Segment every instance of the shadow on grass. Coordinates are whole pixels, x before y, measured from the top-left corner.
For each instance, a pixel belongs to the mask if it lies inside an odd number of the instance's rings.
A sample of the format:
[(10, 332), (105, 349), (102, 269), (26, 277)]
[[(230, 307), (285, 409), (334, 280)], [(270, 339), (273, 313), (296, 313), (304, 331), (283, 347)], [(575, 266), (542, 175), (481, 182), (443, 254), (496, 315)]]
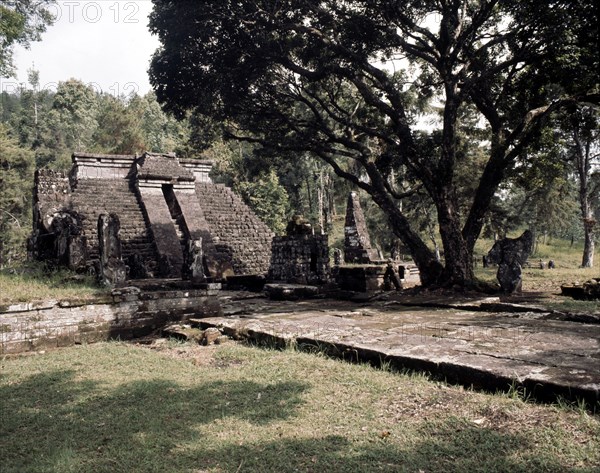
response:
[[(383, 471), (565, 471), (554, 457), (525, 456), (535, 448), (524, 435), (493, 431), (455, 419), (419, 424), (414, 440), (400, 445), (371, 432), (364, 432), (364, 438), (353, 439), (340, 435), (318, 435), (318, 426), (309, 426), (312, 437), (279, 438), (272, 423), (293, 417), (302, 401), (301, 396), (310, 386), (301, 382), (284, 382), (269, 384), (251, 381), (206, 381), (191, 389), (166, 381), (136, 381), (108, 390), (100, 383), (76, 381), (72, 371), (55, 371), (32, 376), (20, 383), (0, 387), (0, 463), (2, 473), (129, 472), (136, 473), (169, 472), (239, 471), (256, 472), (328, 471), (332, 472)], [(227, 428), (236, 429), (263, 429), (265, 440), (249, 442)], [(218, 422), (225, 423), (214, 433), (206, 432)]]
[(76, 381), (72, 371), (55, 371), (30, 377), (21, 383), (0, 387), (0, 464), (2, 473), (16, 472), (111, 471), (189, 471), (178, 467), (179, 457), (172, 452), (181, 444), (192, 442), (202, 445), (203, 441), (199, 426), (232, 417), (259, 426), (294, 415), (306, 385), (300, 382), (283, 382), (276, 384), (263, 384), (251, 381), (206, 381), (191, 389), (172, 382), (159, 380), (135, 381), (110, 390), (97, 383)]

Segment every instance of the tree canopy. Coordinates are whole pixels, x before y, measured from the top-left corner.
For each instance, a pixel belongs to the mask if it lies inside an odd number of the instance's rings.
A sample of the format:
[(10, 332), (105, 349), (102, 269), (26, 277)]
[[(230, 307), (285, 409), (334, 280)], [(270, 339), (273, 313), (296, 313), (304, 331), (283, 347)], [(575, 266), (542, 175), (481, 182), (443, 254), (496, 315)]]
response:
[[(412, 1), (382, 0), (319, 1), (293, 0), (179, 1), (155, 0), (149, 27), (163, 43), (151, 62), (150, 77), (160, 103), (180, 117), (189, 112), (236, 124), (228, 129), (229, 136), (253, 142), (278, 152), (312, 153), (328, 163), (341, 176), (368, 193), (388, 217), (391, 229), (408, 248), (419, 267), (424, 285), (435, 283), (467, 285), (473, 281), (472, 253), (493, 197), (521, 153), (534, 141), (554, 111), (576, 102), (598, 102), (597, 10), (590, 1), (529, 2), (488, 0)], [(405, 216), (399, 203), (418, 189), (426, 192), (435, 206), (445, 261), (443, 268)], [(472, 170), (469, 203), (465, 205), (456, 171), (484, 147), (486, 161)], [(481, 137), (459, 134), (461, 123), (474, 119), (483, 133)]]

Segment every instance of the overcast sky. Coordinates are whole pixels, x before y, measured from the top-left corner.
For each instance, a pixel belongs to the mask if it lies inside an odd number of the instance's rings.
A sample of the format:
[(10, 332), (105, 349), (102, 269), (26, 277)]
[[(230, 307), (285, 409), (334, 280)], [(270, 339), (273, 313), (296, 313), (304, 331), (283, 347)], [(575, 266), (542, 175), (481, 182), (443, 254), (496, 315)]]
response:
[(42, 40), (32, 44), (29, 50), (19, 47), (15, 48), (15, 62), (18, 68), (18, 78), (1, 79), (0, 89), (7, 91), (27, 81), (27, 70), (34, 66), (40, 73), (40, 86), (55, 90), (57, 82), (75, 78), (92, 85), (99, 90), (115, 94), (130, 94), (133, 90), (143, 95), (151, 89), (147, 75), (150, 57), (159, 45), (157, 38), (151, 35), (147, 29), (148, 15), (152, 8), (151, 0), (100, 0), (96, 1), (78, 0), (60, 0), (53, 9), (58, 19), (42, 36)]

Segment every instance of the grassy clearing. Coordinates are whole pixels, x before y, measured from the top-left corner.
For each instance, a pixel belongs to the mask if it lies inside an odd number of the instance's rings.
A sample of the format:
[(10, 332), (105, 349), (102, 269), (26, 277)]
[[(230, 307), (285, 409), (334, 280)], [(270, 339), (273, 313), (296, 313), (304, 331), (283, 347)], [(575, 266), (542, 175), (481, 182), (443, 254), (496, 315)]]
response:
[(525, 403), (517, 394), (489, 395), (429, 381), (424, 376), (396, 374), (299, 352), (266, 350), (233, 344), (211, 347), (174, 343), (148, 347), (119, 343), (103, 343), (1, 360), (0, 391), (2, 421), (0, 425), (0, 460), (3, 473), (30, 472), (82, 473), (223, 472), (336, 472), (405, 471), (409, 472), (520, 471), (596, 471), (600, 461), (600, 419), (579, 409)]
[(51, 299), (61, 300), (65, 299), (81, 301), (90, 300), (106, 292), (94, 284), (93, 278), (74, 274), (66, 270), (48, 270), (43, 264), (35, 263), (29, 263), (21, 266), (0, 271), (0, 305)]

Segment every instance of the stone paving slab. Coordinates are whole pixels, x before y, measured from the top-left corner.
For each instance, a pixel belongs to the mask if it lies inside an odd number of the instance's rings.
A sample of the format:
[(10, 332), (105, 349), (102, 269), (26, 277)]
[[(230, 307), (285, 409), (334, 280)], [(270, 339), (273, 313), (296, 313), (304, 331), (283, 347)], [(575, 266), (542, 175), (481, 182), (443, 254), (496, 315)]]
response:
[[(538, 309), (528, 312), (490, 312), (448, 308), (405, 306), (400, 302), (382, 302), (359, 304), (333, 300), (285, 301), (277, 302), (259, 298), (237, 299), (225, 297), (222, 303), (225, 317), (204, 318), (199, 321), (203, 327), (217, 327), (230, 336), (288, 344), (313, 345), (334, 355), (358, 361), (385, 362), (397, 367), (425, 371), (443, 377), (449, 381), (478, 388), (507, 390), (510, 386), (522, 386), (536, 398), (552, 400), (559, 396), (583, 399), (594, 404), (600, 401), (600, 325), (544, 319), (544, 313)], [(491, 303), (488, 298), (474, 307)]]

